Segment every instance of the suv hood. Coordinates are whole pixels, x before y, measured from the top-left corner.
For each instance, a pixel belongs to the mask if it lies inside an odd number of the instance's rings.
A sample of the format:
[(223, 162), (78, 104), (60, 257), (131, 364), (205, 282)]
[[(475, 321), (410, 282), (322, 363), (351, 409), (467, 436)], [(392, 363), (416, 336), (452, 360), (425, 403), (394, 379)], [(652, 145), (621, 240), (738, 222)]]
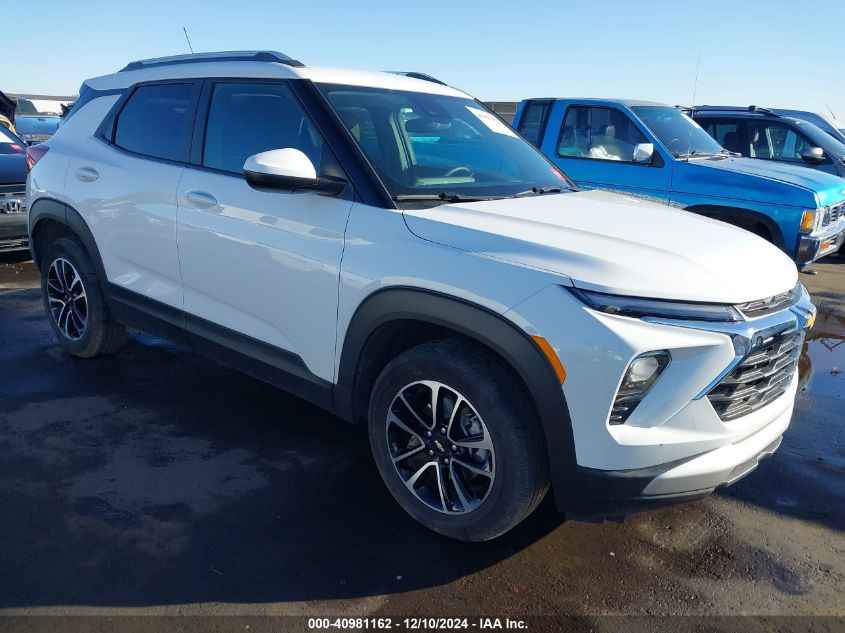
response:
[[(26, 166), (26, 155), (22, 153), (20, 154), (0, 154), (0, 185), (13, 184), (22, 184), (26, 182), (27, 175)], [(23, 186), (20, 191), (24, 191)]]
[(596, 190), (512, 199), (443, 205), (433, 208), (403, 211), (409, 230), (420, 238), (492, 258), (508, 261), (566, 277), (561, 283), (595, 291), (634, 296), (718, 303), (738, 303), (765, 298), (790, 290), (797, 283), (797, 271), (793, 262), (772, 244), (742, 229), (666, 206)]
[(706, 187), (718, 192), (721, 197), (789, 205), (805, 208), (813, 208), (841, 201), (845, 196), (845, 184), (840, 177), (801, 165), (793, 165), (767, 160), (731, 157), (694, 160), (689, 162), (677, 161), (672, 187), (675, 192), (700, 192)]

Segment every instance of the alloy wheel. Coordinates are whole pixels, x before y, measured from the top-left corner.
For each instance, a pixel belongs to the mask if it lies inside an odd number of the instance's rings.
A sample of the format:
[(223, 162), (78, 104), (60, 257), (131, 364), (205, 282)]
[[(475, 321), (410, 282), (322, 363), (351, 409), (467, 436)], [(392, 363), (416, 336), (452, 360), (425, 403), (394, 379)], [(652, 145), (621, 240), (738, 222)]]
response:
[(431, 509), (447, 514), (465, 514), (476, 510), (490, 494), (495, 478), (495, 452), (490, 434), (480, 415), (470, 401), (454, 389), (443, 383), (425, 380), (412, 383), (401, 389), (393, 399), (386, 418), (386, 435), (389, 452), (398, 476), (415, 497)]
[(87, 328), (88, 320), (88, 306), (86, 293), (79, 273), (69, 261), (63, 258), (56, 258), (49, 267), (47, 278), (47, 295), (50, 311), (59, 329), (68, 340), (77, 341), (83, 337)]

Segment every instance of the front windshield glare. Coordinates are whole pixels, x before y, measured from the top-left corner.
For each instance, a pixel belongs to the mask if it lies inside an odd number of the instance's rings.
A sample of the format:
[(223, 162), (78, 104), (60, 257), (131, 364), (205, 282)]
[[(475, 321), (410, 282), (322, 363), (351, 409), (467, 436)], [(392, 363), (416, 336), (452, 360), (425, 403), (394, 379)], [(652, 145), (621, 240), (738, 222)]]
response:
[(507, 197), (537, 189), (569, 187), (570, 183), (563, 174), (498, 118), (470, 99), (452, 96), (374, 88), (321, 84), (320, 88), (364, 153), (393, 198), (405, 196)]
[(694, 121), (679, 109), (666, 106), (640, 106), (632, 108), (645, 124), (659, 139), (675, 157), (683, 157), (699, 155), (709, 155), (723, 153), (727, 151)]

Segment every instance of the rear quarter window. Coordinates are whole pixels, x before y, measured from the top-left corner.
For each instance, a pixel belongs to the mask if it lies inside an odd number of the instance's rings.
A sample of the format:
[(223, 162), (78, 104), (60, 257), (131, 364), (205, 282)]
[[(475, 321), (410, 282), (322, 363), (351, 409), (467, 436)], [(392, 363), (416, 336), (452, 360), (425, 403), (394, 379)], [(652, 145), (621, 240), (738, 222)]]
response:
[(191, 83), (169, 83), (158, 85), (146, 85), (138, 87), (132, 94), (120, 112), (116, 121), (113, 141), (115, 145), (129, 151), (151, 157), (176, 161), (186, 160), (187, 146), (193, 125), (194, 108), (192, 96), (195, 86)]
[(530, 142), (536, 146), (540, 145), (547, 121), (552, 102), (546, 100), (542, 101), (536, 100), (527, 103), (524, 109), (518, 125), (518, 131)]

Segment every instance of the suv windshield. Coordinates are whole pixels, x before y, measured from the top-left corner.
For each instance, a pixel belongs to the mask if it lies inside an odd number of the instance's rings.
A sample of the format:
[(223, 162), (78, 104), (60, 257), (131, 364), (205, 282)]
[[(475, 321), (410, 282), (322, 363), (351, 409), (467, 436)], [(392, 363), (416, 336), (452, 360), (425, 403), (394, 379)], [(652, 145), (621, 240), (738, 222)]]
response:
[(555, 167), (510, 127), (473, 100), (461, 97), (364, 87), (321, 84), (320, 88), (364, 153), (390, 194), (396, 199), (435, 199), (439, 196), (446, 201), (459, 201), (471, 198), (503, 197), (572, 187), (572, 183)]
[(700, 155), (719, 155), (728, 152), (694, 121), (682, 111), (677, 108), (666, 106), (636, 106), (632, 108), (649, 129), (655, 134), (664, 145), (676, 158)]

